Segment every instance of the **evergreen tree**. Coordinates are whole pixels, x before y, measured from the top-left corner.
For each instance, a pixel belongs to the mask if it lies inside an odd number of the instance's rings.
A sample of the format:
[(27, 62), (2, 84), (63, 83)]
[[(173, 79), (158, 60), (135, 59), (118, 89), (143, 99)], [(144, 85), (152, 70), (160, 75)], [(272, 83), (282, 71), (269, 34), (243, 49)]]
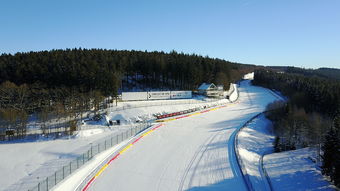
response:
[(339, 140), (337, 132), (334, 128), (331, 128), (327, 133), (325, 137), (325, 141), (323, 147), (322, 145), (323, 154), (322, 158), (323, 160), (322, 169), (322, 173), (327, 175), (330, 176), (330, 177), (332, 181), (335, 180), (336, 176), (335, 167), (336, 163), (339, 158), (335, 158), (337, 157), (336, 155), (339, 151)]

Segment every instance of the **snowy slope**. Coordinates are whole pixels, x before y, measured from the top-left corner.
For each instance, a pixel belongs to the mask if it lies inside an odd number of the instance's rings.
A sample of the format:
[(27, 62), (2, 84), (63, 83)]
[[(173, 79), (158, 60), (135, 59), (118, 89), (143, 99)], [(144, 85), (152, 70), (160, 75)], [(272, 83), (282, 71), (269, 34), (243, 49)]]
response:
[(266, 105), (276, 99), (273, 95), (263, 88), (251, 86), (249, 81), (242, 81), (240, 91), (240, 102), (237, 104), (231, 104), (224, 108), (191, 117), (173, 121), (167, 123), (161, 128), (154, 132), (127, 151), (111, 164), (107, 168), (96, 180), (90, 188), (90, 190), (194, 190), (202, 189), (215, 190), (227, 189), (238, 190), (246, 190), (244, 183), (237, 165), (233, 149), (234, 148), (233, 141), (231, 137), (235, 136), (235, 130), (254, 115), (264, 110)]
[(271, 131), (271, 123), (264, 115), (260, 115), (260, 116), (251, 121), (248, 125), (239, 132), (238, 137), (238, 144), (239, 154), (241, 162), (244, 166), (244, 173), (249, 179), (252, 189), (260, 191), (270, 190), (270, 186), (262, 170), (261, 162), (263, 154), (272, 153), (273, 151), (273, 145), (274, 137)]
[(294, 151), (290, 151), (266, 155), (264, 158), (264, 165), (270, 178), (273, 189), (277, 191), (295, 190), (299, 191), (310, 190), (335, 190), (335, 188), (329, 184), (329, 182), (321, 175), (320, 170), (316, 168), (316, 164), (311, 161), (310, 157), (313, 158), (316, 156), (316, 150), (307, 148), (303, 149), (299, 149)]

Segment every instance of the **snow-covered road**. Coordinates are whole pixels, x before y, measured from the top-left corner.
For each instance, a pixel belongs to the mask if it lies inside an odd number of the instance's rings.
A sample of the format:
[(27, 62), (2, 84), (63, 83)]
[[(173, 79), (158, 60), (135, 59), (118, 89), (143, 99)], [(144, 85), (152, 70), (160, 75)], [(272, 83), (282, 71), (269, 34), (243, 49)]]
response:
[(231, 104), (224, 108), (183, 119), (168, 122), (162, 127), (151, 133), (125, 152), (111, 164), (107, 168), (90, 186), (89, 190), (140, 190), (144, 191), (157, 190), (220, 190), (224, 189), (237, 190), (247, 190), (237, 164), (234, 151), (233, 138), (236, 129), (241, 127), (251, 117), (264, 110), (266, 105), (276, 99), (268, 90), (260, 87), (251, 86), (248, 80), (241, 82), (240, 93), (240, 97), (238, 103)]

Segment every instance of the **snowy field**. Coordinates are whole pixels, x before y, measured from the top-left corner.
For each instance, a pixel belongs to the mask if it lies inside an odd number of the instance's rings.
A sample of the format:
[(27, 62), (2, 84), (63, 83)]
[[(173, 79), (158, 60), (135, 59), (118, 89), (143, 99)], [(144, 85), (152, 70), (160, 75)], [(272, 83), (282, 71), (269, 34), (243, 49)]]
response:
[[(0, 182), (1, 186), (0, 190), (27, 190), (37, 185), (40, 180), (50, 175), (55, 171), (60, 169), (65, 165), (79, 156), (90, 147), (90, 142), (94, 145), (98, 142), (128, 129), (134, 124), (136, 120), (146, 120), (155, 118), (152, 114), (180, 111), (197, 107), (209, 106), (213, 104), (221, 104), (230, 103), (226, 99), (218, 101), (209, 99), (205, 100), (199, 97), (196, 99), (174, 100), (142, 101), (119, 103), (118, 107), (111, 108), (107, 117), (98, 122), (89, 122), (81, 126), (84, 130), (79, 132), (74, 136), (67, 138), (52, 140), (47, 139), (35, 140), (26, 139), (22, 141), (9, 142), (4, 144), (0, 144), (0, 152), (5, 154), (0, 159)], [(122, 126), (113, 126), (110, 130), (107, 126), (107, 120), (114, 119), (118, 116), (122, 123)]]
[(39, 178), (44, 178), (49, 175), (80, 155), (89, 148), (90, 143), (96, 144), (96, 142), (113, 135), (126, 130), (126, 128), (117, 128), (113, 130), (96, 129), (84, 131), (80, 134), (72, 138), (67, 138), (55, 140), (30, 142), (7, 144), (0, 144), (0, 152), (6, 154), (2, 154), (0, 160), (0, 173), (1, 179), (0, 178), (1, 190), (27, 190), (35, 185), (39, 182)]
[(271, 181), (274, 190), (279, 191), (294, 190), (301, 191), (308, 190), (312, 191), (317, 190), (335, 190), (335, 187), (331, 186), (327, 180), (321, 175), (321, 174), (315, 163), (310, 159), (316, 157), (316, 150), (306, 148), (304, 149), (299, 149), (297, 150), (271, 154), (264, 157), (264, 165), (267, 171)]
[(249, 80), (241, 82), (239, 103), (235, 104), (228, 104), (227, 107), (206, 113), (168, 122), (163, 126), (140, 141), (111, 164), (106, 169), (93, 183), (90, 187), (90, 190), (178, 190), (220, 190), (224, 189), (237, 190), (246, 190), (245, 184), (238, 168), (234, 151), (234, 145), (233, 138), (235, 135), (236, 129), (241, 127), (251, 117), (264, 110), (266, 105), (276, 99), (267, 89), (251, 86)]

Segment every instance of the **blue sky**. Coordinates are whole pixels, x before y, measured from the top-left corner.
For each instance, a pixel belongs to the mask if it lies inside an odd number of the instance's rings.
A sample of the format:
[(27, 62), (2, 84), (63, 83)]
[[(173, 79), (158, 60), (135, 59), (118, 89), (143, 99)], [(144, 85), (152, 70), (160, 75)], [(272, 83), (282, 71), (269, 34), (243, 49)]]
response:
[(79, 47), (86, 48), (124, 49), (167, 51), (175, 50), (179, 52), (192, 53), (243, 63), (262, 65), (288, 65), (309, 68), (327, 67), (340, 68), (340, 0), (334, 0), (193, 0), (113, 0), (109, 1), (95, 0), (1, 0), (0, 11), (0, 53), (10, 53)]

